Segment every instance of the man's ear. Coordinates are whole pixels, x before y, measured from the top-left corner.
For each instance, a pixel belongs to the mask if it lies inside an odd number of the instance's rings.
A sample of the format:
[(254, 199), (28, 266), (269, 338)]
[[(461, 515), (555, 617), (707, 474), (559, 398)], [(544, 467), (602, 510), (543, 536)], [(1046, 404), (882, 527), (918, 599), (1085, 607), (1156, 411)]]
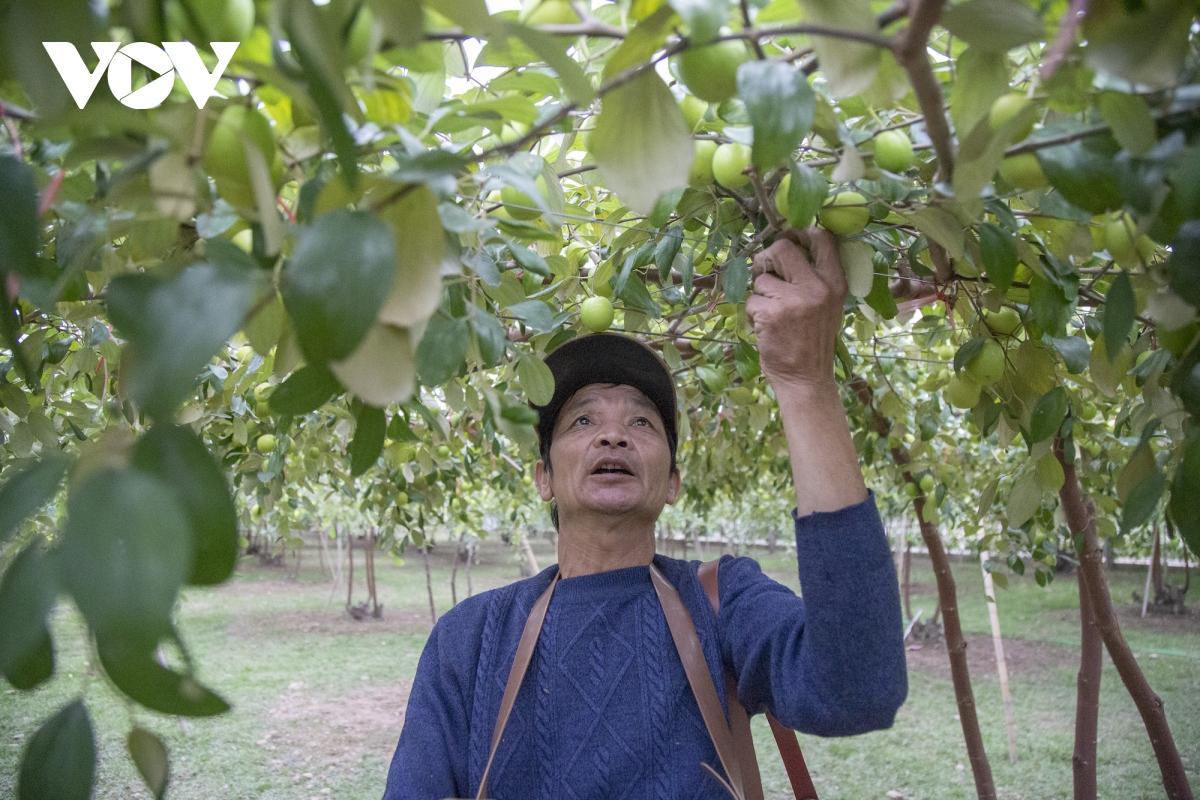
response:
[(543, 460), (537, 460), (535, 467), (535, 471), (534, 482), (540, 496), (543, 501), (550, 501), (554, 496), (551, 486), (549, 470), (546, 468)]
[(669, 478), (666, 503), (673, 505), (676, 501), (681, 487), (681, 475), (677, 468), (672, 470), (671, 474)]

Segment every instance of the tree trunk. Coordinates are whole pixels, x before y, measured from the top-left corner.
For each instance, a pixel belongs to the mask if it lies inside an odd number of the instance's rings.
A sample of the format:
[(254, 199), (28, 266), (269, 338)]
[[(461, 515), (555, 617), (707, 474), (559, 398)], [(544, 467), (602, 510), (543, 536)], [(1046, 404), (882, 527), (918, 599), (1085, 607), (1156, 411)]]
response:
[(1078, 544), (1081, 577), (1095, 616), (1100, 636), (1123, 682), (1142, 718), (1158, 763), (1167, 797), (1171, 800), (1193, 800), (1193, 794), (1164, 712), (1162, 699), (1153, 692), (1122, 633), (1113, 608), (1101, 562), (1103, 554), (1094, 523), (1093, 509), (1086, 503), (1073, 461), (1066, 461), (1061, 439), (1055, 439), (1055, 452), (1064, 470), (1065, 480), (1059, 494), (1071, 533), (1082, 540), (1082, 547)]
[(473, 596), (473, 588), (471, 570), (475, 558), (477, 543), (473, 541), (468, 544), (467, 550), (465, 576), (467, 587), (467, 597)]
[(1152, 551), (1144, 585), (1140, 617), (1144, 618), (1147, 616), (1152, 594), (1157, 599), (1162, 593), (1162, 574), (1158, 567), (1158, 559), (1160, 546), (1159, 531), (1157, 523), (1154, 527), (1154, 537), (1152, 543)]
[(347, 610), (352, 606), (352, 597), (354, 573), (353, 542), (353, 534), (348, 531), (346, 536), (347, 542), (348, 569), (347, 578), (347, 597), (346, 604)]
[(459, 564), (464, 552), (463, 541), (465, 534), (460, 534), (453, 561), (450, 579), (450, 585), (452, 600), (452, 607), (457, 605), (457, 590), (456, 583)]
[(318, 529), (316, 532), (318, 542), (320, 563), (323, 572), (328, 574), (331, 579), (334, 577), (334, 569), (331, 563), (330, 556), (327, 546), (327, 536), (324, 530)]
[(368, 534), (366, 556), (366, 566), (372, 617), (378, 619), (382, 617), (382, 606), (378, 601), (377, 586), (374, 560), (377, 537), (374, 527)]
[(1155, 601), (1165, 593), (1165, 559), (1162, 552), (1161, 532), (1157, 522), (1154, 526), (1154, 535), (1151, 558), (1151, 569), (1153, 597)]
[(985, 552), (980, 561), (995, 657), (1005, 719), (1009, 761), (1015, 764), (1018, 759), (1016, 744), (1016, 730), (1012, 696), (1009, 684), (1007, 667), (998, 613), (998, 608), (992, 575), (986, 568), (987, 558)]
[(1077, 694), (1074, 753), (1072, 760), (1073, 770), (1074, 800), (1097, 800), (1097, 780), (1096, 776), (1099, 696), (1102, 673), (1102, 645), (1093, 611), (1083, 579), (1083, 570), (1077, 570), (1080, 607), (1081, 635), (1080, 665), (1077, 677)]
[[(946, 552), (936, 527), (924, 519), (923, 513), (926, 497), (908, 466), (910, 459), (904, 448), (891, 448), (892, 458), (902, 472), (903, 479), (917, 487), (917, 494), (912, 500), (922, 538), (928, 551), (936, 579), (939, 611), (945, 618), (944, 629), (953, 685), (962, 729), (979, 800), (996, 800), (997, 796), (993, 777), (980, 729), (966, 655), (967, 644), (963, 636), (957, 605), (955, 584)], [(879, 435), (886, 438), (891, 428), (889, 421), (874, 407), (871, 389), (864, 379), (855, 375), (849, 383), (869, 417), (869, 422)]]
[(902, 566), (901, 577), (904, 612), (907, 619), (912, 619), (911, 600), (911, 574), (912, 554), (911, 543), (908, 542), (906, 537), (905, 547), (902, 558)]
[(430, 613), (431, 617), (431, 624), (436, 624), (437, 618), (432, 583), (430, 565), (428, 555), (429, 544), (425, 543), (420, 549), (423, 557)]

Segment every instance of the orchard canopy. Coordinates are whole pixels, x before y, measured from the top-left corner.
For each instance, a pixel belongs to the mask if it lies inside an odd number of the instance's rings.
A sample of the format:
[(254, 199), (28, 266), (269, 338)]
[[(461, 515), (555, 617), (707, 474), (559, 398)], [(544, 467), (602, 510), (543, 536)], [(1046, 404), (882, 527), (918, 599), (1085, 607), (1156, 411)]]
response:
[[(1183, 0), (907, 0), (546, 0), (507, 4), (472, 0), (91, 0), (0, 0), (0, 538), (8, 564), (0, 588), (0, 671), (12, 686), (29, 690), (54, 675), (54, 648), (45, 619), (58, 600), (74, 602), (86, 621), (105, 675), (134, 702), (165, 713), (204, 716), (227, 709), (218, 688), (201, 685), (171, 616), (181, 586), (218, 584), (231, 577), (248, 528), (268, 523), (282, 537), (327, 503), (374, 521), (386, 547), (421, 546), (438, 524), (480, 525), (474, 506), (484, 501), (514, 525), (546, 515), (527, 478), (535, 458), (532, 408), (553, 392), (543, 354), (589, 329), (627, 330), (659, 350), (680, 382), (685, 503), (699, 513), (719, 502), (785, 503), (789, 476), (784, 440), (744, 312), (753, 254), (789, 229), (820, 224), (837, 234), (850, 289), (837, 367), (868, 479), (889, 509), (913, 504), (927, 536), (991, 555), (996, 578), (1032, 563), (1040, 583), (1051, 579), (1058, 553), (1084, 554), (1083, 528), (1059, 500), (1084, 498), (1093, 535), (1128, 554), (1148, 553), (1149, 526), (1165, 521), (1173, 553), (1200, 553), (1200, 96), (1194, 4)], [(91, 720), (80, 700), (50, 718), (28, 746), (22, 774), (50, 770), (68, 786), (91, 784)], [(190, 42), (212, 81), (183, 80), (184, 69), (106, 44)], [(129, 749), (148, 776), (163, 754), (154, 734), (135, 728)], [(57, 65), (44, 41), (74, 46)], [(60, 69), (74, 55), (81, 93)]]

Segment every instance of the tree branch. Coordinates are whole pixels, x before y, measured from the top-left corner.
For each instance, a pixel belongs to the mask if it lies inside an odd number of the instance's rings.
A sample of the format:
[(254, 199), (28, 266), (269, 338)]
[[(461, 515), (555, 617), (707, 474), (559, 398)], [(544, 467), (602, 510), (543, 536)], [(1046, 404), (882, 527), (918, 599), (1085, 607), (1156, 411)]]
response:
[(1056, 38), (1044, 57), (1040, 77), (1043, 83), (1049, 81), (1055, 74), (1075, 41), (1077, 31), (1087, 11), (1088, 0), (1071, 0), (1070, 6), (1062, 20)]
[(945, 0), (913, 0), (909, 13), (910, 25), (897, 35), (893, 43), (893, 50), (898, 61), (908, 74), (925, 120), (925, 124), (938, 160), (938, 179), (948, 183), (953, 177), (954, 152), (951, 134), (944, 108), (940, 85), (933, 73), (927, 50), (928, 38), (941, 13)]

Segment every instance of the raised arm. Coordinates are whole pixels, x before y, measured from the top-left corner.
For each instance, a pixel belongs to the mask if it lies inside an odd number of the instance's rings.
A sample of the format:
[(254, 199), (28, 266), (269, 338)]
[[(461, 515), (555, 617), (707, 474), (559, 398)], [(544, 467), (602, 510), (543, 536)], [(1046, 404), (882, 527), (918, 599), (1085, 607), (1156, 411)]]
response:
[(848, 288), (832, 235), (815, 227), (804, 233), (792, 232), (797, 241), (782, 238), (754, 258), (754, 292), (745, 306), (757, 337), (761, 366), (777, 398), (788, 446), (795, 490), (797, 513), (802, 516), (818, 511), (834, 511), (861, 502), (867, 494), (845, 414), (834, 379), (833, 359), (836, 337), (841, 327), (842, 305)]

